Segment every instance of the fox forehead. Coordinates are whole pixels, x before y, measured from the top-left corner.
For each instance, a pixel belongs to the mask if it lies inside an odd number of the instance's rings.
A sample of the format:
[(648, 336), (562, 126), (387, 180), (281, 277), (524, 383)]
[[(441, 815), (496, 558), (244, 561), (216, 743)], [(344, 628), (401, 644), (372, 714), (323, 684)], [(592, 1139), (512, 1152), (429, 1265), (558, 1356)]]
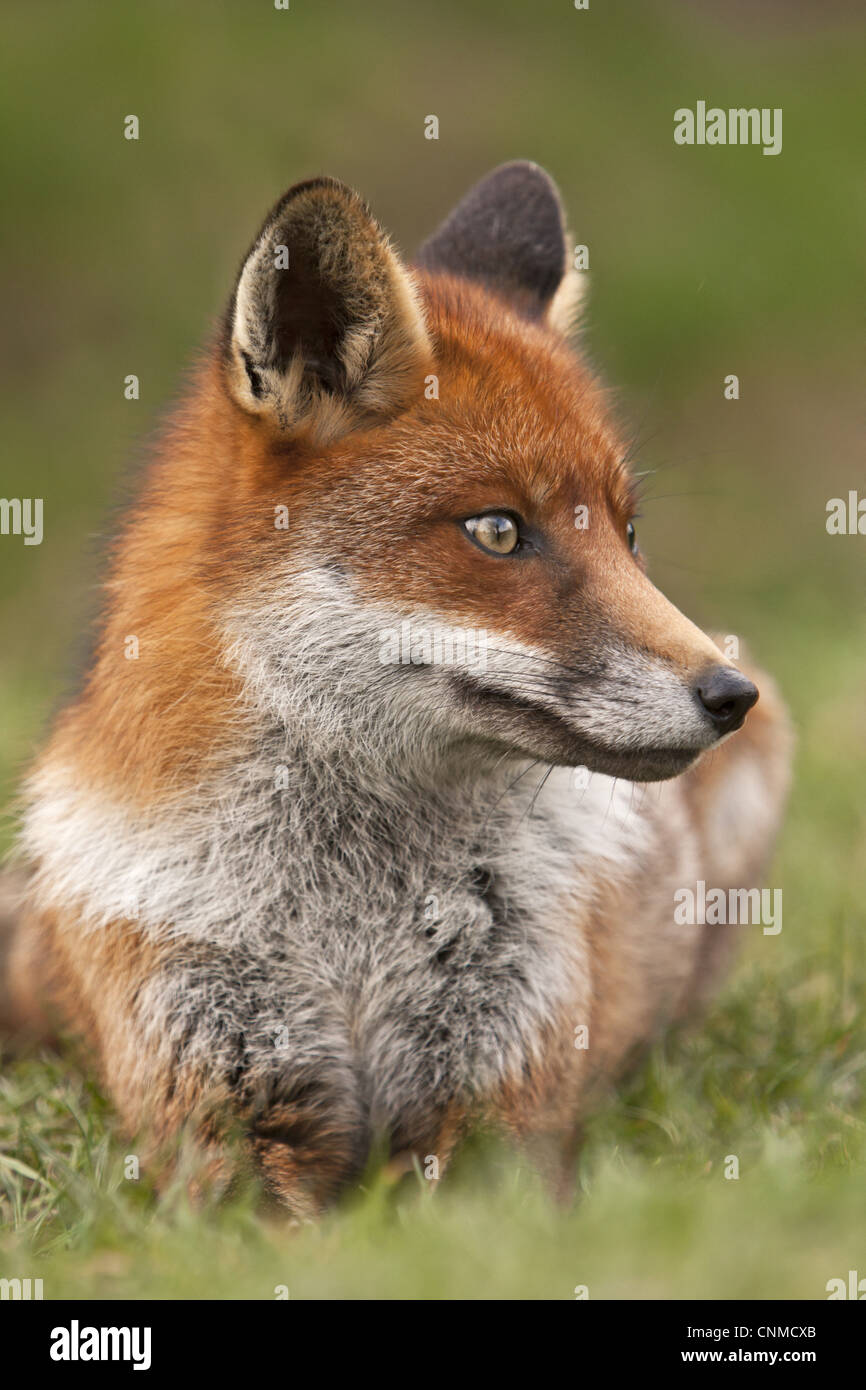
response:
[(319, 493), (350, 489), (367, 516), (383, 511), (433, 517), (444, 512), (458, 514), (495, 506), (512, 507), (530, 520), (540, 521), (580, 504), (606, 506), (619, 519), (630, 517), (635, 507), (634, 484), (623, 462), (625, 447), (610, 414), (603, 389), (574, 351), (546, 328), (527, 321), (485, 290), (448, 276), (416, 276), (433, 349), (429, 377), (432, 389), (395, 420), (349, 437), (307, 459), (292, 478), (292, 446), (274, 445), (297, 489), (299, 505)]

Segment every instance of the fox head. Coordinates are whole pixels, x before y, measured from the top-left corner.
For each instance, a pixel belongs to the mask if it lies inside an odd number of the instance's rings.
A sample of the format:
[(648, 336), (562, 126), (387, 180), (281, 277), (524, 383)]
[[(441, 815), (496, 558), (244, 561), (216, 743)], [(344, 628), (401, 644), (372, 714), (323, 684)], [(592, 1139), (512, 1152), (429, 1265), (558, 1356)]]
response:
[[(742, 723), (758, 692), (650, 582), (635, 538), (635, 493), (602, 392), (569, 343), (569, 317), (583, 278), (569, 269), (565, 226), (556, 187), (537, 165), (517, 163), (501, 166), (473, 189), (406, 268), (359, 197), (334, 179), (316, 179), (292, 188), (272, 210), (242, 267), (226, 321), (221, 364), (228, 394), (246, 424), (238, 466), (245, 471), (245, 502), (285, 504), (285, 531), (273, 528), (268, 554), (246, 563), (232, 628), (234, 659), (273, 707), (330, 737), (353, 723), (430, 740), (473, 741), (549, 761), (642, 780), (670, 777)], [(236, 534), (239, 557), (249, 552), (249, 534)]]
[(263, 711), (306, 746), (334, 759), (365, 749), (378, 759), (440, 751), (526, 757), (643, 781), (672, 777), (741, 724), (758, 691), (650, 582), (634, 531), (635, 496), (623, 445), (600, 388), (570, 342), (569, 323), (582, 279), (570, 269), (562, 208), (551, 179), (532, 163), (510, 163), (472, 189), (408, 267), (358, 196), (338, 181), (322, 177), (294, 186), (272, 209), (242, 265), (219, 342), (152, 474), (120, 555), (100, 662), (114, 664), (123, 632), (143, 632), (142, 657), (125, 705), (132, 723), (155, 705), (142, 669), (150, 651), (164, 731), (176, 719), (175, 746), (225, 717), (219, 700)]

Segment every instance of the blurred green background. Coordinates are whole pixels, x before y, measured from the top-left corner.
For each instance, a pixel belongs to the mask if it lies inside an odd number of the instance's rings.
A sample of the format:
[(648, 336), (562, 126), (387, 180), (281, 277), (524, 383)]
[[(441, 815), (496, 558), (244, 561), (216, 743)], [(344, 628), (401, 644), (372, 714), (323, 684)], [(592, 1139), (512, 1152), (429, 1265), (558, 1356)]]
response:
[[(866, 25), (852, 4), (600, 3), (451, 0), (440, 4), (258, 3), (23, 4), (4, 4), (0, 117), (3, 202), (3, 496), (45, 498), (45, 541), (38, 548), (0, 537), (0, 775), (5, 805), (63, 688), (77, 641), (95, 601), (98, 543), (128, 463), (182, 387), (183, 372), (227, 298), (238, 262), (272, 201), (296, 179), (327, 171), (357, 187), (408, 254), (477, 176), (515, 156), (541, 162), (560, 183), (575, 241), (589, 245), (592, 288), (584, 341), (637, 437), (636, 468), (654, 470), (639, 532), (656, 582), (699, 623), (741, 636), (781, 684), (798, 728), (797, 783), (773, 884), (784, 887), (784, 932), (756, 939), (704, 1030), (659, 1050), (644, 1075), (595, 1125), (584, 1165), (585, 1202), (566, 1218), (552, 1217), (530, 1183), (498, 1155), (474, 1150), (431, 1205), (372, 1186), (367, 1199), (291, 1244), (242, 1208), (197, 1217), (123, 1189), (110, 1115), (96, 1096), (46, 1061), (5, 1066), (0, 1097), (0, 1202), (9, 1228), (0, 1274), (34, 1248), (53, 1278), (45, 1294), (268, 1297), (271, 1274), (299, 1296), (566, 1297), (581, 1282), (596, 1296), (822, 1296), (826, 1279), (866, 1266), (863, 1207), (866, 927), (866, 657), (864, 619), (866, 537), (826, 534), (826, 501), (866, 485), (862, 451), (863, 285), (862, 80)], [(758, 147), (676, 147), (672, 112), (703, 99), (708, 105), (783, 108), (783, 153), (766, 158)], [(742, 1156), (739, 1184), (720, 1176), (728, 1152)], [(123, 377), (140, 376), (141, 400), (124, 400)], [(123, 119), (139, 116), (141, 140), (123, 139)], [(741, 399), (724, 400), (724, 377), (737, 373)], [(440, 140), (424, 139), (426, 115), (439, 116)]]

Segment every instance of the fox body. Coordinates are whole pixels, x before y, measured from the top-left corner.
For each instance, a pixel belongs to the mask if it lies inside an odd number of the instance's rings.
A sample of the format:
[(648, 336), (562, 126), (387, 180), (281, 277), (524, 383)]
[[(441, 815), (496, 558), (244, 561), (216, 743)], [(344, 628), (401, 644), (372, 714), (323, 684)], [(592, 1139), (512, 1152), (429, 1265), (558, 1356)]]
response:
[[(161, 1148), (191, 1125), (218, 1165), (224, 1129), (239, 1123), (270, 1187), (298, 1214), (318, 1210), (362, 1170), (373, 1143), (444, 1162), (468, 1124), (486, 1122), (509, 1131), (563, 1184), (586, 1107), (642, 1045), (704, 998), (727, 954), (732, 930), (676, 923), (674, 892), (701, 879), (723, 888), (758, 881), (779, 819), (787, 775), (786, 721), (771, 690), (742, 726), (756, 688), (651, 585), (633, 539), (634, 495), (619, 434), (567, 331), (579, 284), (566, 267), (565, 231), (557, 191), (536, 165), (508, 164), (473, 189), (407, 269), (358, 196), (332, 179), (296, 185), (272, 211), (243, 264), (223, 329), (161, 441), (113, 550), (96, 648), (80, 692), (61, 715), (29, 781), (23, 839), (30, 881), (10, 948), (7, 996), (18, 1023), (52, 1009), (90, 1041), (125, 1125)], [(408, 630), (410, 659), (386, 660), (387, 634)], [(436, 660), (445, 631), (453, 660)]]

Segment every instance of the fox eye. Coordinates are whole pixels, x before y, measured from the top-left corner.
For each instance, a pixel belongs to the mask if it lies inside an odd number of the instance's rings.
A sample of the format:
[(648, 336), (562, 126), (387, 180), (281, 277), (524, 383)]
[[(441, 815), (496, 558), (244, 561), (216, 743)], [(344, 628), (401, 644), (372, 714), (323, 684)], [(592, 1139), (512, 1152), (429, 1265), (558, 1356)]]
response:
[(636, 537), (636, 530), (633, 522), (629, 522), (626, 529), (627, 540), (630, 550), (633, 555), (637, 555), (638, 547)]
[(517, 549), (520, 539), (520, 533), (518, 524), (514, 517), (506, 513), (486, 513), (476, 517), (469, 518), (463, 522), (463, 527), (469, 535), (482, 549), (497, 555), (509, 555)]

